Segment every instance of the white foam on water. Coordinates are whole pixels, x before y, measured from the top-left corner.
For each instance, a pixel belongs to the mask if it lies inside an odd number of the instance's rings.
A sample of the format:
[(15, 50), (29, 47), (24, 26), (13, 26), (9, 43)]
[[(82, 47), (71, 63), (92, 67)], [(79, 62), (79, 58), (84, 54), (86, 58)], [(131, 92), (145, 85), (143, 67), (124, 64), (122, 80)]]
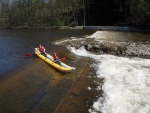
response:
[(70, 37), (70, 39), (63, 40), (55, 42), (56, 45), (66, 42), (73, 41), (74, 40), (78, 40), (82, 38), (72, 37)]
[[(96, 60), (97, 64), (95, 65), (96, 73), (98, 78), (104, 78), (104, 82), (102, 86), (103, 93), (103, 97), (100, 97), (93, 105), (89, 111), (91, 113), (100, 113), (98, 112), (107, 113), (150, 113), (150, 59), (135, 58), (131, 58), (119, 57), (111, 55), (98, 55), (92, 54), (86, 51), (83, 47), (79, 49), (71, 48), (73, 47), (68, 47), (73, 53), (77, 55), (86, 57), (90, 57)], [(98, 91), (102, 88), (97, 88)]]

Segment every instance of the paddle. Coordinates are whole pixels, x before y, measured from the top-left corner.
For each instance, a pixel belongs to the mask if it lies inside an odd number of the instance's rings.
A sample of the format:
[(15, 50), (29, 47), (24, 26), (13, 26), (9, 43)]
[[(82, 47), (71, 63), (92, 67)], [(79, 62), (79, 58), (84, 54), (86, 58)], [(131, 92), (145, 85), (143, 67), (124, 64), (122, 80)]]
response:
[(62, 61), (66, 60), (66, 57), (62, 57), (61, 59)]
[(27, 57), (30, 56), (32, 55), (29, 53), (26, 53), (23, 55)]
[(29, 59), (31, 55), (30, 53), (25, 53), (24, 56), (25, 59)]

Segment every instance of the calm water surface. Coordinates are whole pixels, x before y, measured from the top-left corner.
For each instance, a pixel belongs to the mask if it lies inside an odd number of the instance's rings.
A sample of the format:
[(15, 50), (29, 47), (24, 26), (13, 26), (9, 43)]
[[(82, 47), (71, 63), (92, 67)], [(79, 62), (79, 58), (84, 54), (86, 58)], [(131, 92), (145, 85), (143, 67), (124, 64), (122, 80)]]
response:
[(12, 72), (17, 69), (22, 67), (27, 64), (31, 62), (36, 58), (32, 56), (31, 55), (29, 59), (25, 58), (24, 54), (28, 53), (33, 54), (34, 52), (34, 48), (38, 46), (36, 45), (40, 43), (45, 46), (47, 52), (52, 52), (55, 47), (54, 45), (51, 45), (51, 42), (64, 38), (75, 37), (79, 37), (84, 36), (89, 34), (90, 35), (94, 33), (96, 31), (74, 30), (50, 30), (46, 29), (48, 30), (0, 30), (0, 44), (1, 48), (0, 61), (0, 77), (1, 77)]

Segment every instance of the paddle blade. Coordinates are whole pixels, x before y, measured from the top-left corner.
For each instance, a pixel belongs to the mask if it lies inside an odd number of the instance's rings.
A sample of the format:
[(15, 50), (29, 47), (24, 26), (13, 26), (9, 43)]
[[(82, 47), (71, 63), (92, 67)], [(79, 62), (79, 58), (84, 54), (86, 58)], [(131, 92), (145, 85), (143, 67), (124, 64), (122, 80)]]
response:
[(62, 59), (63, 61), (66, 60), (66, 57), (63, 57)]
[(26, 53), (26, 54), (23, 55), (25, 56), (31, 56), (31, 54), (30, 53)]

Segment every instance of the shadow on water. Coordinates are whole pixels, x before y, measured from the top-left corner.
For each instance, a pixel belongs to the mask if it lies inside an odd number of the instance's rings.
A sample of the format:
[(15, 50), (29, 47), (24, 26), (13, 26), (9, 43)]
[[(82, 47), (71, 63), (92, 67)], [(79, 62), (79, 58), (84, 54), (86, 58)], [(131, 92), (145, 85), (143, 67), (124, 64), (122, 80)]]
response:
[[(66, 56), (67, 60), (67, 64), (76, 67), (76, 70), (70, 73), (68, 73), (64, 74), (57, 71), (39, 58), (37, 58), (30, 64), (24, 67), (20, 70), (0, 80), (0, 112), (9, 113), (13, 112), (16, 113), (22, 113), (20, 112), (29, 113), (35, 113), (39, 112), (44, 113), (52, 113), (62, 111), (62, 106), (65, 100), (66, 99), (62, 99), (67, 96), (67, 97), (70, 95), (67, 95), (68, 91), (72, 88), (76, 82), (81, 84), (87, 82), (85, 81), (86, 80), (77, 82), (78, 78), (82, 75), (87, 74), (87, 76), (90, 72), (90, 71), (87, 65), (88, 59), (83, 59), (79, 57), (73, 56), (73, 54), (69, 53), (69, 51), (63, 48), (59, 52), (58, 50), (58, 55), (62, 56)], [(74, 92), (70, 94), (76, 95), (76, 93), (80, 98), (87, 94), (78, 94), (79, 92)], [(81, 107), (85, 108), (87, 99), (86, 99), (83, 105), (83, 102)], [(78, 91), (81, 87), (82, 86), (78, 86)], [(70, 108), (71, 106), (67, 107)], [(86, 98), (88, 98), (87, 95)], [(82, 106), (85, 105), (84, 107)]]

